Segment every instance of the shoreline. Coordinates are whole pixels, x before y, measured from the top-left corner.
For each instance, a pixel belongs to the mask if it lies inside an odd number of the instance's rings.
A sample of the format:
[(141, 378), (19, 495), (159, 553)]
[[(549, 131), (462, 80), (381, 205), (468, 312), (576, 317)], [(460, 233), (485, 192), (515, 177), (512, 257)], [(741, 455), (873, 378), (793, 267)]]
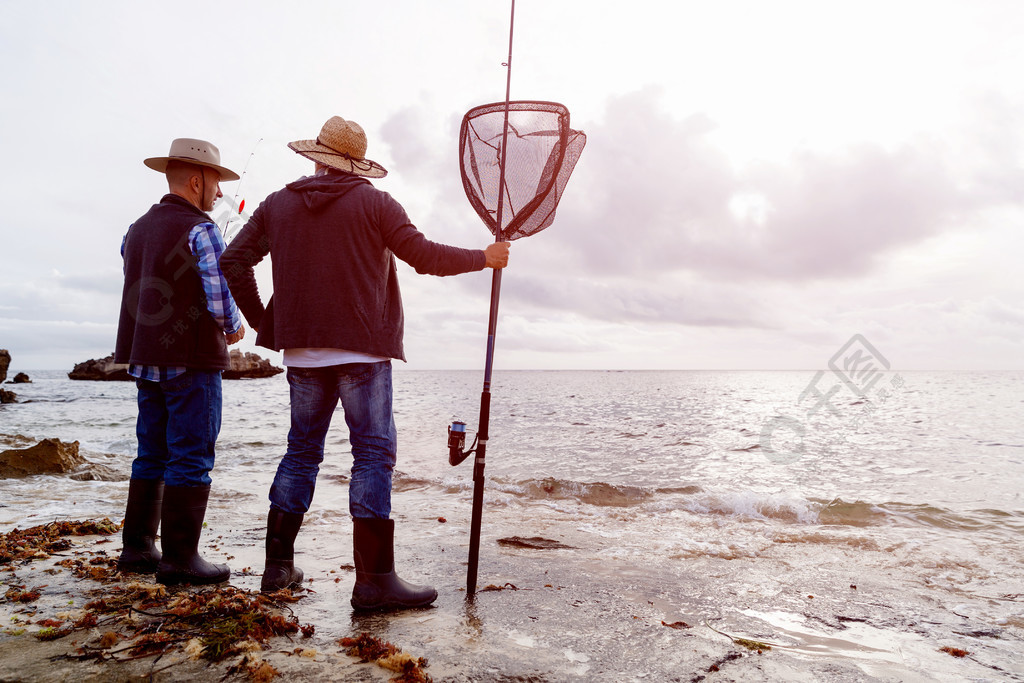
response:
[[(451, 470), (444, 460), (443, 426), (455, 406), (448, 396), (474, 395), (466, 380), (444, 376), (409, 379), (401, 407), (402, 460), (393, 496), (398, 573), (408, 581), (436, 586), (440, 596), (433, 609), (378, 615), (354, 615), (348, 602), (353, 582), (347, 446), (343, 426), (333, 428), (315, 499), (296, 541), (296, 561), (308, 577), (299, 600), (280, 608), (314, 633), (272, 637), (257, 654), (282, 674), (278, 680), (391, 680), (396, 674), (348, 655), (339, 640), (367, 633), (429, 663), (424, 672), (436, 681), (913, 681), (1024, 680), (1024, 598), (1020, 586), (1020, 518), (1015, 479), (1004, 475), (1016, 459), (1015, 437), (978, 423), (967, 434), (939, 428), (989, 393), (914, 393), (839, 457), (808, 457), (791, 467), (773, 466), (751, 452), (765, 409), (798, 395), (804, 381), (771, 384), (745, 375), (707, 385), (649, 383), (615, 375), (594, 386), (590, 376), (552, 387), (548, 377), (521, 377), (501, 409), (503, 456), (489, 462), (477, 597), (467, 602), (464, 586), (471, 507), (468, 469)], [(140, 576), (104, 581), (77, 577), (61, 561), (78, 559), (107, 569), (120, 550), (120, 537), (78, 536), (58, 555), (0, 564), (0, 680), (136, 680), (162, 668), (155, 681), (207, 680), (226, 676), (242, 654), (219, 664), (179, 659), (171, 652), (128, 662), (72, 661), (62, 657), (85, 643), (98, 646), (103, 624), (42, 643), (32, 635), (62, 613), (83, 609), (97, 590), (125, 589)], [(131, 388), (60, 381), (33, 384), (8, 432), (82, 441), (84, 455), (122, 475), (118, 481), (78, 481), (62, 474), (3, 481), (0, 533), (59, 520), (121, 518), (133, 448), (134, 398)], [(202, 548), (207, 560), (230, 564), (232, 590), (255, 598), (263, 566), (266, 497), (288, 425), (287, 394), (274, 379), (231, 384)], [(518, 548), (501, 541), (514, 536), (554, 540), (547, 549)], [(850, 504), (825, 516), (802, 513), (841, 495)], [(13, 589), (40, 592), (39, 600), (21, 603), (6, 596)], [(740, 643), (771, 645), (759, 654)], [(245, 680), (241, 670), (224, 680)]]
[[(534, 550), (501, 546), (489, 539), (482, 557), (480, 589), (473, 600), (465, 600), (463, 548), (440, 542), (436, 534), (402, 553), (399, 570), (412, 581), (430, 577), (441, 593), (434, 608), (370, 615), (354, 614), (347, 604), (353, 578), (344, 551), (328, 557), (321, 549), (344, 547), (345, 535), (317, 527), (297, 557), (311, 579), (287, 607), (301, 623), (314, 626), (312, 636), (273, 637), (255, 654), (281, 674), (276, 680), (315, 681), (325, 680), (394, 681), (396, 673), (347, 655), (338, 639), (367, 633), (429, 663), (423, 670), (433, 681), (628, 681), (632, 680), (857, 681), (949, 681), (980, 677), (1018, 679), (1021, 673), (987, 663), (975, 644), (963, 660), (940, 651), (941, 646), (960, 645), (899, 620), (892, 607), (897, 589), (883, 585), (838, 586), (848, 578), (839, 570), (824, 574), (825, 584), (773, 587), (768, 576), (786, 564), (754, 558), (693, 562), (691, 586), (657, 566), (641, 567), (581, 550)], [(96, 646), (104, 634), (103, 626), (77, 630), (59, 639), (41, 643), (32, 633), (42, 628), (35, 623), (79, 607), (95, 596), (152, 576), (115, 577), (107, 583), (76, 577), (58, 563), (69, 558), (112, 560), (121, 549), (118, 535), (71, 537), (71, 547), (44, 558), (0, 566), (2, 591), (14, 585), (38, 588), (39, 599), (30, 603), (0, 601), (0, 681), (193, 681), (198, 679), (259, 680), (239, 669), (240, 654), (217, 663), (188, 659), (180, 650), (126, 662), (66, 659), (83, 645)], [(231, 587), (257, 595), (262, 558), (261, 529), (211, 529), (204, 537), (204, 553), (213, 560), (232, 558)], [(210, 589), (197, 586), (174, 592), (191, 595)], [(26, 631), (11, 636), (12, 616)], [(744, 603), (747, 614), (729, 607)]]

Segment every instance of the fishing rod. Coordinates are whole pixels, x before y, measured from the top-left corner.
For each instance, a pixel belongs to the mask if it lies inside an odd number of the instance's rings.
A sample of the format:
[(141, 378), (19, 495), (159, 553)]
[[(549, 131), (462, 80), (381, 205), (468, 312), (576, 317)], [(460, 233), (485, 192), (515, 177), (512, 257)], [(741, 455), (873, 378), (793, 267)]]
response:
[[(473, 476), (474, 485), (467, 578), (467, 595), (472, 596), (476, 591), (482, 518), (486, 448), (489, 436), (489, 424), (492, 375), (502, 271), (499, 267), (492, 270), (492, 279), (484, 378), (480, 402), (479, 426), (475, 443), (475, 452)], [(498, 197), (496, 220), (495, 243), (503, 240), (502, 222), (505, 203), (505, 182), (507, 155), (507, 146), (514, 29), (515, 0), (511, 0), (511, 7), (508, 54), (507, 61), (502, 65), (506, 67), (506, 83), (505, 104), (499, 167)], [(449, 461), (454, 465), (464, 460), (468, 453), (456, 459), (450, 447)]]
[[(584, 133), (569, 129), (569, 112), (563, 105), (550, 102), (510, 100), (515, 11), (515, 0), (511, 0), (508, 58), (503, 64), (507, 69), (505, 101), (476, 107), (465, 114), (460, 134), (461, 171), (464, 189), (471, 204), (494, 235), (495, 242), (510, 241), (539, 232), (551, 224), (558, 201), (586, 141)], [(502, 269), (495, 268), (492, 278), (484, 379), (480, 402), (479, 428), (473, 445), (465, 452), (466, 424), (458, 420), (453, 421), (448, 430), (449, 464), (456, 466), (474, 453), (473, 498), (467, 578), (467, 597), (472, 598), (476, 591), (483, 506), (485, 460), (489, 434), (491, 391)]]
[[(256, 150), (264, 138), (260, 137), (254, 146), (246, 162), (236, 187), (236, 191), (231, 200), (231, 209), (237, 212), (239, 216), (242, 216), (245, 205), (245, 201), (244, 197), (239, 204), (237, 200), (242, 185), (246, 176), (248, 167), (255, 155)], [(232, 234), (228, 229), (234, 218), (229, 212), (223, 229), (225, 242), (229, 241)]]

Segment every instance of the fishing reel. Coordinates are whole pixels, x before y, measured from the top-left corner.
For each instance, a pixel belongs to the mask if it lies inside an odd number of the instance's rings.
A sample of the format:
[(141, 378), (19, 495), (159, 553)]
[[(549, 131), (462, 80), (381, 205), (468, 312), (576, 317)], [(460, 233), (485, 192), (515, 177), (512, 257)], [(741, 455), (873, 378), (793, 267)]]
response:
[(459, 420), (453, 420), (452, 424), (448, 427), (448, 438), (449, 460), (450, 465), (456, 466), (465, 460), (468, 456), (474, 452), (477, 442), (475, 438), (470, 449), (464, 451), (466, 435), (466, 424)]

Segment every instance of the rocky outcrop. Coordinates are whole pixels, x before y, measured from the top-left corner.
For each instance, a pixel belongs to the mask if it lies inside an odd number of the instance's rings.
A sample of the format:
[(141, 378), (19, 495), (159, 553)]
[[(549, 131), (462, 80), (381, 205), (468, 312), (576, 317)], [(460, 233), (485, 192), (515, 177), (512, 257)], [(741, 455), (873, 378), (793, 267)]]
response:
[(26, 373), (20, 372), (15, 375), (15, 376), (11, 382), (17, 384), (24, 383), (31, 383), (30, 377)]
[(79, 454), (79, 442), (64, 443), (57, 439), (46, 439), (29, 448), (0, 451), (0, 478), (19, 478), (35, 474), (50, 473), (64, 473), (74, 471), (88, 462)]
[(64, 443), (58, 439), (45, 439), (28, 448), (4, 450), (0, 454), (0, 479), (19, 478), (39, 474), (55, 474), (70, 473), (71, 478), (78, 480), (102, 480), (111, 481), (125, 478), (108, 467), (91, 463), (79, 454), (79, 442)]
[(5, 349), (0, 349), (0, 383), (6, 380), (7, 372), (11, 359), (10, 353)]
[(13, 392), (0, 388), (0, 404), (17, 403), (17, 395)]
[[(284, 372), (283, 368), (277, 367), (253, 352), (244, 353), (236, 349), (229, 352), (230, 368), (223, 372), (222, 379), (246, 379), (270, 377)], [(85, 361), (76, 365), (68, 375), (71, 380), (120, 381), (135, 381), (127, 372), (128, 365), (114, 363), (112, 354), (102, 359)]]
[(263, 359), (259, 355), (249, 352), (243, 354), (240, 350), (235, 349), (230, 352), (231, 368), (223, 372), (222, 379), (242, 379), (270, 377), (282, 373), (283, 369), (272, 365), (269, 360)]
[(68, 375), (69, 379), (76, 380), (109, 381), (134, 381), (127, 371), (129, 365), (114, 363), (113, 353), (104, 358), (96, 360), (89, 360), (75, 365), (72, 371)]

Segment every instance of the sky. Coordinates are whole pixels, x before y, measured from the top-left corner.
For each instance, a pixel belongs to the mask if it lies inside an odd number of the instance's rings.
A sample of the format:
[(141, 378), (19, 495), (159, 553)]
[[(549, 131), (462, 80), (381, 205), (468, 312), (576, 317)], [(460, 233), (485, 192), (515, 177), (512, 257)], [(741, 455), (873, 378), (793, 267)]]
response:
[[(853, 335), (862, 335), (899, 370), (1024, 370), (1024, 281), (1018, 263), (1024, 251), (1024, 4), (1015, 1), (957, 0), (675, 2), (572, 0), (519, 0), (515, 8), (511, 98), (562, 102), (588, 141), (549, 229), (515, 242), (502, 280), (494, 369), (820, 369)], [(12, 369), (63, 369), (113, 352), (122, 283), (119, 243), (129, 225), (167, 190), (164, 177), (142, 165), (143, 158), (165, 155), (173, 137), (207, 138), (220, 148), (223, 164), (245, 174), (211, 213), (223, 226), (242, 198), (249, 214), (268, 194), (312, 170), (286, 143), (314, 137), (333, 114), (358, 122), (368, 133), (368, 156), (390, 170), (375, 186), (392, 194), (430, 240), (481, 249), (493, 239), (464, 196), (459, 172), (458, 133), (463, 113), (477, 105), (504, 100), (510, 2), (467, 0), (364, 2), (0, 2), (0, 143), (5, 153), (0, 173), (0, 344), (12, 353)], [(408, 369), (483, 368), (491, 281), (490, 271), (443, 278), (423, 276), (401, 263)], [(256, 268), (264, 298), (272, 292), (269, 262)], [(239, 346), (278, 362), (281, 355), (255, 346), (252, 333)]]

